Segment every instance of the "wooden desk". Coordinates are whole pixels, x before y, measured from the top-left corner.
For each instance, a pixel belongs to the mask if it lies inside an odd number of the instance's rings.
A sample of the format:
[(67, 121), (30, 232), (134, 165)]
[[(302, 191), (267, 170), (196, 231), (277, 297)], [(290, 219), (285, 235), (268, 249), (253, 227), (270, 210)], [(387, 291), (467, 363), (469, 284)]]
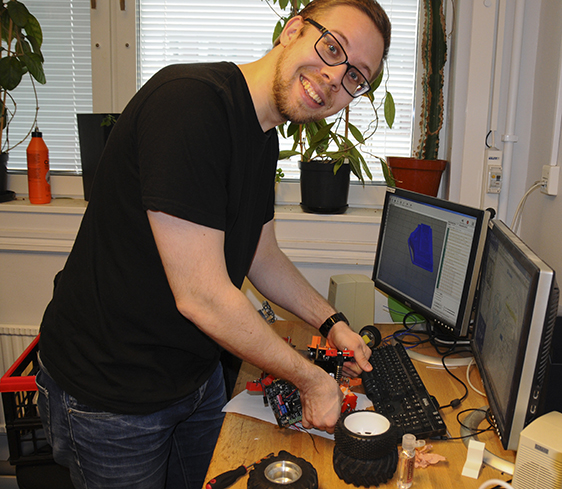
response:
[[(356, 486), (346, 484), (334, 472), (332, 461), (334, 441), (289, 429), (282, 429), (275, 425), (239, 414), (227, 413), (207, 475), (206, 481), (224, 472), (242, 465), (250, 465), (273, 451), (276, 455), (281, 449), (310, 462), (318, 472), (320, 489), (352, 488)], [(460, 474), (466, 460), (467, 449), (461, 440), (427, 441), (433, 445), (432, 452), (446, 457), (447, 461), (422, 469), (416, 469), (413, 488), (444, 488), (467, 489), (478, 488), (485, 481), (492, 479), (511, 480), (510, 476), (484, 465), (478, 480), (464, 477)], [(463, 388), (443, 370), (413, 361), (429, 392), (436, 397), (440, 405), (446, 405), (453, 399), (461, 397), (464, 392)], [(305, 349), (313, 335), (318, 335), (317, 330), (301, 322), (278, 321), (272, 327), (284, 337), (289, 336), (298, 349)], [(441, 411), (451, 436), (458, 437), (461, 430), (456, 418), (457, 411), (486, 406), (486, 399), (469, 388), (469, 396), (458, 409), (447, 408)], [(492, 432), (479, 435), (478, 440), (485, 442), (489, 451), (507, 460), (514, 462), (514, 452), (507, 452), (503, 450), (496, 435)], [(245, 362), (240, 372), (234, 394), (244, 391), (247, 381), (259, 378), (261, 371)], [(452, 370), (461, 380), (466, 381), (466, 366)], [(231, 487), (235, 489), (247, 488), (247, 475)], [(481, 385), (475, 366), (471, 372), (471, 380), (475, 386)], [(383, 336), (395, 330), (396, 326), (380, 326)], [(379, 488), (396, 487), (396, 477)]]

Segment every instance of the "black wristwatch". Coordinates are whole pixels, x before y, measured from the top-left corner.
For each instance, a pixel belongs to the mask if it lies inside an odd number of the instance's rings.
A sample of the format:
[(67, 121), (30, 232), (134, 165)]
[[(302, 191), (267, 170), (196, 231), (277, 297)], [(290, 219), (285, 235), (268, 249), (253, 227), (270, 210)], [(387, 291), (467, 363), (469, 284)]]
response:
[(329, 317), (320, 327), (319, 330), (322, 335), (327, 338), (330, 331), (334, 325), (338, 322), (343, 321), (349, 326), (349, 322), (343, 313), (339, 312)]

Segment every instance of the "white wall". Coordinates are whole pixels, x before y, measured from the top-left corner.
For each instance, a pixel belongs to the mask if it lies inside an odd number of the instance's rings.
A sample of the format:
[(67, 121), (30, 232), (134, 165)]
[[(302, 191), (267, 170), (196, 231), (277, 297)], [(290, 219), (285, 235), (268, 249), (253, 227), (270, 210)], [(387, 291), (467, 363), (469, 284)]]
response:
[[(0, 325), (36, 326), (40, 324), (44, 310), (51, 297), (53, 278), (63, 267), (76, 235), (86, 203), (82, 200), (72, 199), (56, 199), (50, 205), (31, 205), (26, 199), (0, 205)], [(331, 275), (359, 273), (371, 276), (374, 259), (381, 211), (373, 208), (353, 208), (343, 215), (315, 215), (303, 213), (299, 206), (278, 206), (276, 213), (276, 232), (281, 247), (303, 274), (326, 298)], [(262, 300), (247, 284), (248, 293), (259, 307)], [(277, 310), (278, 315), (286, 319), (290, 317), (286, 312)]]
[[(448, 135), (450, 147), (449, 159), (451, 163), (449, 199), (466, 204), (483, 207), (493, 207), (504, 222), (511, 226), (518, 205), (527, 190), (540, 178), (543, 164), (560, 164), (560, 156), (557, 149), (560, 144), (560, 133), (555, 133), (555, 126), (559, 127), (562, 110), (557, 110), (562, 52), (562, 3), (558, 0), (468, 0), (456, 3), (453, 47), (449, 60), (453, 65), (452, 70)], [(527, 244), (556, 270), (562, 273), (562, 255), (559, 244), (562, 240), (562, 196), (549, 197), (536, 190), (527, 199), (518, 233)], [(484, 160), (486, 137), (490, 130), (494, 130), (496, 146), (507, 156), (511, 145), (511, 158), (504, 162), (504, 182), (500, 196), (486, 193), (483, 189), (486, 175)], [(520, 69), (513, 78), (511, 68), (517, 60), (512, 58), (513, 47), (517, 45), (516, 12), (521, 7)], [(510, 96), (515, 100), (513, 127), (508, 124), (508, 107)], [(503, 10), (504, 29), (497, 35)], [(506, 137), (517, 142), (506, 143)]]
[[(537, 9), (540, 16), (540, 26), (536, 54), (536, 70), (533, 74), (534, 89), (522, 96), (533, 99), (532, 110), (530, 114), (530, 150), (526, 169), (521, 163), (521, 172), (528, 189), (540, 176), (543, 165), (553, 163), (560, 165), (562, 158), (558, 149), (561, 143), (561, 133), (555, 133), (555, 127), (560, 124), (561, 112), (556, 108), (559, 97), (560, 77), (562, 66), (562, 3), (558, 0), (542, 0), (540, 9)], [(562, 188), (559, 188), (559, 195), (555, 197), (546, 196), (537, 191), (529, 197), (522, 219), (521, 238), (552, 267), (562, 275)], [(562, 282), (560, 275), (557, 282)]]

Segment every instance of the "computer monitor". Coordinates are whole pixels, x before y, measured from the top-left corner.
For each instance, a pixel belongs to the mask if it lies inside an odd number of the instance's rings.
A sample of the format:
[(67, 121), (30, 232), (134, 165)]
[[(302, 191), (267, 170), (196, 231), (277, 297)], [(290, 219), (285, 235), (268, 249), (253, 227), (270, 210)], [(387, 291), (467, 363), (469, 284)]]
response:
[(421, 315), (426, 319), (456, 337), (466, 337), (469, 331), (481, 259), (490, 212), (475, 208), (397, 188), (387, 188), (372, 279), (377, 288)]
[(474, 331), (471, 341), (471, 347), (481, 375), (496, 430), (505, 449), (516, 451), (521, 430), (533, 420), (545, 412), (546, 387), (545, 380), (547, 376), (554, 328), (558, 308), (559, 294), (554, 271), (535, 254), (501, 221), (495, 220), (490, 222), (482, 264), (478, 303), (476, 307)]

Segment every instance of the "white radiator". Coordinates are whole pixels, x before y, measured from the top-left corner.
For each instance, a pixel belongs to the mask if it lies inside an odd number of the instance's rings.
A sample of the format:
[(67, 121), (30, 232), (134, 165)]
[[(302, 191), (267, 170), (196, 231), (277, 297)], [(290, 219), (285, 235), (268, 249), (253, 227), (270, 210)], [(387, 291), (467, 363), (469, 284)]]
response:
[[(32, 342), (39, 332), (39, 327), (33, 326), (14, 326), (0, 325), (0, 377), (4, 374), (20, 356), (28, 345)], [(5, 432), (5, 427), (4, 412), (2, 403), (0, 401), (0, 433)]]
[(0, 371), (2, 376), (6, 372), (38, 334), (39, 328), (35, 326), (12, 326), (0, 325)]

